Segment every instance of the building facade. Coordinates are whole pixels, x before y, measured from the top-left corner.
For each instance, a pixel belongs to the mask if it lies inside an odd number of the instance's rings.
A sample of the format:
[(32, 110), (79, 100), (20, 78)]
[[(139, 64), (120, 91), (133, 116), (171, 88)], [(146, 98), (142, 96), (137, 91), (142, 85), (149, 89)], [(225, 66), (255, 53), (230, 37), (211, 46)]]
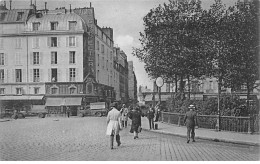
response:
[(133, 103), (136, 102), (137, 102), (137, 81), (136, 76), (134, 71), (133, 62), (134, 61), (128, 61), (128, 86), (129, 100), (133, 102)]
[[(87, 26), (91, 24), (93, 19), (87, 20), (83, 15), (90, 15), (88, 11), (94, 11), (93, 7), (85, 13), (78, 14), (72, 10), (66, 10), (65, 8), (53, 10), (36, 10), (36, 6), (31, 3), (30, 9), (20, 10), (8, 10), (3, 8), (0, 12), (0, 57), (1, 61), (0, 66), (0, 81), (1, 83), (0, 92), (1, 107), (15, 108), (12, 104), (19, 103), (20, 108), (26, 107), (31, 108), (35, 105), (44, 105), (55, 113), (60, 113), (65, 112), (63, 106), (71, 106), (74, 110), (74, 114), (81, 107), (91, 102), (102, 101), (113, 102), (114, 91), (112, 81), (113, 61), (112, 57), (113, 53), (113, 43), (108, 38), (105, 33), (98, 35), (98, 30), (94, 38), (91, 32), (93, 26)], [(101, 47), (100, 54), (105, 59), (101, 61), (95, 57), (99, 55), (94, 48), (99, 46)], [(110, 75), (105, 77), (97, 74), (101, 66), (102, 75)], [(70, 100), (69, 97), (78, 98), (74, 101)], [(96, 46), (97, 40), (103, 42)], [(112, 51), (109, 51), (108, 46), (110, 46)], [(97, 27), (95, 29), (103, 30)]]

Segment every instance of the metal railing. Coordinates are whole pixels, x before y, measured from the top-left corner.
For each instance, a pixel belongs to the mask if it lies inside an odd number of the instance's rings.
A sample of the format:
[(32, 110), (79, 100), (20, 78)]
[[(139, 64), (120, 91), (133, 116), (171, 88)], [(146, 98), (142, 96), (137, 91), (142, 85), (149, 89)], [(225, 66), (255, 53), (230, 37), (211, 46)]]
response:
[[(250, 133), (256, 132), (259, 133), (259, 116), (255, 115), (256, 116), (248, 117), (243, 117), (225, 116), (221, 116), (220, 121), (221, 126), (221, 130), (225, 131), (229, 131), (245, 133), (245, 132)], [(184, 114), (167, 112), (162, 112), (161, 115), (161, 121), (165, 123), (178, 125), (179, 126), (184, 126)], [(216, 129), (216, 126), (218, 115), (197, 115), (198, 124), (200, 128), (211, 129)]]

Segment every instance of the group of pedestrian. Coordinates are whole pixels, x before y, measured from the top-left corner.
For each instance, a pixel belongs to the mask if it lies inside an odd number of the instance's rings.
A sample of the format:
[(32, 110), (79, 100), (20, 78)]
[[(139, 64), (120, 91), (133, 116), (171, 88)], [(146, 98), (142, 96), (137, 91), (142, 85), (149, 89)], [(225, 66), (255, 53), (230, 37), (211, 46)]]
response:
[[(130, 110), (123, 104), (121, 109), (118, 108), (117, 103), (112, 103), (111, 106), (109, 113), (108, 111), (107, 120), (107, 126), (106, 135), (110, 135), (110, 148), (113, 149), (114, 147), (114, 135), (118, 146), (122, 145), (121, 144), (119, 131), (123, 129), (123, 127), (127, 128), (128, 118), (132, 120), (130, 131), (130, 133), (134, 133), (134, 139), (135, 139), (139, 138), (137, 133), (140, 133), (142, 129), (141, 122), (141, 117), (144, 117), (144, 115), (138, 106), (133, 108), (134, 109)], [(189, 143), (191, 138), (193, 143), (194, 141), (195, 143), (195, 128), (198, 124), (197, 123), (197, 118), (194, 105), (190, 105), (189, 108), (188, 106), (189, 110), (185, 115), (184, 120), (184, 124), (186, 125), (187, 129), (187, 143)], [(147, 117), (149, 121), (149, 125), (150, 129), (155, 129), (154, 124), (154, 122), (157, 122), (159, 118), (159, 114), (160, 110), (158, 103), (154, 109), (151, 103), (150, 106), (147, 112)]]
[(154, 108), (152, 104), (151, 103), (147, 112), (147, 116), (149, 123), (150, 131), (151, 129), (155, 129), (155, 127), (154, 122), (158, 122), (160, 115), (160, 107), (158, 103)]
[(117, 103), (113, 103), (109, 106), (111, 107), (109, 113), (108, 111), (107, 120), (107, 128), (106, 135), (109, 135), (110, 137), (110, 148), (113, 149), (114, 147), (114, 143), (113, 145), (114, 140), (114, 136), (116, 136), (116, 141), (118, 146), (120, 146), (121, 145), (120, 136), (119, 132), (124, 128), (126, 128), (128, 123), (128, 118), (131, 119), (131, 124), (130, 133), (133, 133), (134, 135), (134, 139), (137, 139), (138, 137), (138, 133), (140, 133), (142, 128), (141, 127), (141, 117), (145, 116), (144, 115), (138, 106), (132, 108), (132, 110), (129, 110), (130, 106), (128, 109), (125, 104), (123, 104), (121, 109), (119, 109)]

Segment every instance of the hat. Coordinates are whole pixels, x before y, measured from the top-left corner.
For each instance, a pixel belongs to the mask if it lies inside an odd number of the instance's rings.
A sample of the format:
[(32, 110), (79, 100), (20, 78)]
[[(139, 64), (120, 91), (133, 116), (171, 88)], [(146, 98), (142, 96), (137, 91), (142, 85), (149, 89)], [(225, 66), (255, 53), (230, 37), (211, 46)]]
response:
[(112, 103), (111, 103), (110, 107), (114, 107), (117, 108), (117, 104), (118, 103), (114, 102)]
[(195, 108), (195, 106), (191, 104), (191, 106), (190, 104), (188, 108)]

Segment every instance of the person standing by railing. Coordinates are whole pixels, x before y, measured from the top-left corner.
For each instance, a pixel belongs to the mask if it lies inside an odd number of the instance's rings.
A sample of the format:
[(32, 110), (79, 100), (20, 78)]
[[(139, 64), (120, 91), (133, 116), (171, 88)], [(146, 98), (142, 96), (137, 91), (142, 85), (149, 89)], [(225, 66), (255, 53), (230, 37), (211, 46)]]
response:
[[(192, 138), (192, 142), (195, 142), (195, 126), (199, 125), (197, 123), (197, 115), (195, 111), (195, 109), (196, 109), (194, 105), (190, 105), (188, 108), (189, 108), (189, 110), (185, 115), (184, 120), (184, 124), (186, 124), (187, 130), (187, 143), (189, 143), (190, 139), (191, 138)], [(191, 133), (191, 137), (190, 135)]]
[(153, 107), (152, 108), (152, 104), (150, 104), (150, 106), (147, 112), (147, 116), (149, 123), (150, 130), (153, 129), (154, 129), (154, 121), (153, 118), (154, 120), (154, 115), (155, 111)]

